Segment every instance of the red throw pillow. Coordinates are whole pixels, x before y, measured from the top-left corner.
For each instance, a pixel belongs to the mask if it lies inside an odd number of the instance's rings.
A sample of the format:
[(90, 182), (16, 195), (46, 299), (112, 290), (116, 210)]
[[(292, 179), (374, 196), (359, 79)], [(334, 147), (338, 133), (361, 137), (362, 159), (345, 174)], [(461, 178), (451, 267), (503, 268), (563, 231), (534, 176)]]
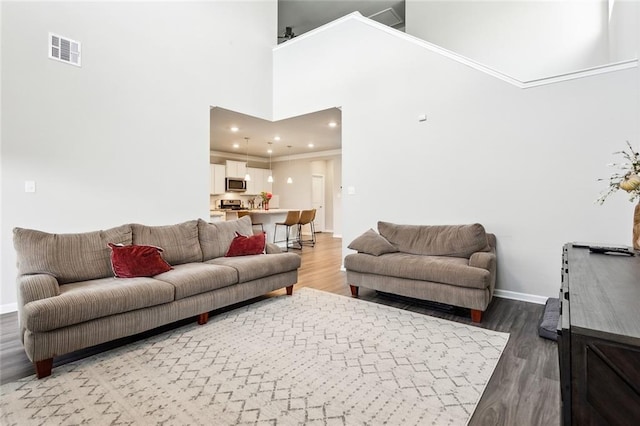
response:
[(173, 269), (161, 256), (162, 249), (154, 246), (138, 245), (123, 245), (108, 243), (111, 250), (111, 258), (112, 270), (117, 278), (150, 277)]
[(233, 240), (225, 256), (228, 257), (263, 254), (265, 251), (266, 237), (264, 232), (250, 236), (245, 236), (235, 232), (236, 236)]

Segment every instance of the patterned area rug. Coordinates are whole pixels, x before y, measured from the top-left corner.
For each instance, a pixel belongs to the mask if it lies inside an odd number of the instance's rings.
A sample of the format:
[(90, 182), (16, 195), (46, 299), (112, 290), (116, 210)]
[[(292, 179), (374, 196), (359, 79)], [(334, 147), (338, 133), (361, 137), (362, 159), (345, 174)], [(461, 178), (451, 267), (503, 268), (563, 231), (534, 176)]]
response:
[(30, 377), (0, 387), (0, 423), (4, 425), (57, 424), (128, 425), (152, 424), (175, 425), (463, 425), (468, 422), (508, 340), (509, 335), (311, 289), (299, 289), (291, 296), (274, 297), (212, 317), (206, 326), (191, 325), (56, 368), (51, 377), (41, 380)]

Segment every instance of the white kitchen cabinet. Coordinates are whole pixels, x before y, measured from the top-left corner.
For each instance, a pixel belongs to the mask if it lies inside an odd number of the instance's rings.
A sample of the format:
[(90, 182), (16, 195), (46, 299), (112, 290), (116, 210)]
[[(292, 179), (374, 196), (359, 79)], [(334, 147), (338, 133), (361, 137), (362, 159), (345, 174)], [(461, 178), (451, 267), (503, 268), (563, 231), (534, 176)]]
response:
[(269, 171), (268, 169), (254, 168), (247, 168), (248, 171), (251, 177), (251, 180), (247, 182), (247, 188), (246, 195), (258, 195), (263, 191), (267, 192), (271, 192), (272, 188), (272, 184), (268, 182)]
[(250, 180), (246, 182), (246, 188), (247, 186), (246, 195), (255, 195), (260, 193), (262, 184), (261, 185), (262, 174), (261, 169), (254, 168), (248, 167), (247, 171), (251, 178)]
[(243, 179), (246, 174), (246, 163), (240, 161), (226, 160), (226, 177), (239, 178)]
[(272, 183), (268, 182), (268, 178), (270, 174), (270, 170), (266, 169), (263, 169), (263, 178), (262, 183), (263, 181), (262, 188), (264, 188), (260, 191), (271, 192), (272, 192)]
[(217, 164), (210, 164), (210, 194), (221, 194), (225, 193), (225, 183), (226, 169), (225, 165)]

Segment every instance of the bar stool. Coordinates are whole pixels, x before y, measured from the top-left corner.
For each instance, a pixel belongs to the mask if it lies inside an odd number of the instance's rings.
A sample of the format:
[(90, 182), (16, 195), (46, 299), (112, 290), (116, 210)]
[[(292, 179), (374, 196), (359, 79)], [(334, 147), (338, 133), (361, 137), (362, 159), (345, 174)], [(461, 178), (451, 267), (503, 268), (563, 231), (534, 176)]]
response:
[[(302, 247), (303, 244), (307, 244), (314, 248), (316, 240), (315, 237), (315, 228), (314, 221), (316, 213), (316, 208), (311, 210), (303, 210), (300, 215), (298, 223), (298, 244)], [(309, 225), (311, 233), (311, 239), (307, 240), (302, 240), (302, 227), (305, 225)]]
[(238, 219), (239, 219), (245, 216), (250, 216), (251, 220), (252, 220), (252, 226), (259, 226), (261, 227), (261, 231), (264, 232), (264, 230), (263, 223), (257, 222), (259, 223), (253, 222), (253, 219), (250, 215), (250, 212), (246, 211), (238, 211), (237, 213)]
[[(301, 249), (302, 247), (297, 239), (291, 241), (296, 242), (300, 245), (299, 247), (289, 246), (290, 236), (290, 231), (292, 227), (297, 228), (300, 216), (300, 211), (296, 210), (289, 210), (284, 222), (276, 222), (274, 229), (274, 243), (286, 241), (286, 252), (290, 248), (297, 249)], [(286, 226), (286, 238), (283, 240), (276, 240), (278, 226)]]

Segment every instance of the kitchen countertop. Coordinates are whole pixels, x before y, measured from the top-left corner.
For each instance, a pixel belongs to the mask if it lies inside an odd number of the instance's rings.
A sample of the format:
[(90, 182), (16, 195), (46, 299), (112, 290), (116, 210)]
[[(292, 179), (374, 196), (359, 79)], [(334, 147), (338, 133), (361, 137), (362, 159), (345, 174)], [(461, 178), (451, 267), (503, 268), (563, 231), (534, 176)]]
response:
[(235, 210), (225, 209), (227, 210), (221, 209), (216, 210), (210, 210), (210, 215), (221, 215), (229, 213), (248, 212), (251, 214), (266, 214), (285, 213), (294, 209), (271, 209), (267, 210), (259, 209), (247, 209)]

